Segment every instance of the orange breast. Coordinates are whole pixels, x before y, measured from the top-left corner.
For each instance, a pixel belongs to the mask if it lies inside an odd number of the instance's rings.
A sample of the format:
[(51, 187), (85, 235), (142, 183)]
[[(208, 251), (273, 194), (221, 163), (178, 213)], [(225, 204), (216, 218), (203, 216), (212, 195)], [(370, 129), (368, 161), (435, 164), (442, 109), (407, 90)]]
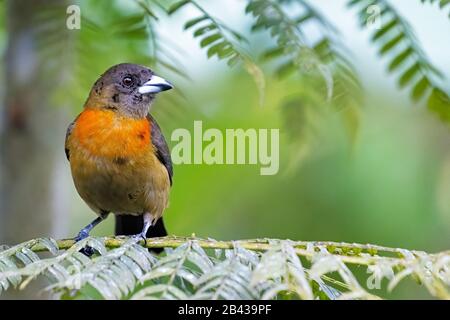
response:
[(72, 135), (80, 146), (93, 155), (110, 158), (137, 156), (145, 152), (151, 151), (152, 145), (150, 142), (150, 134), (151, 130), (149, 121), (146, 119), (134, 119), (121, 116), (111, 110), (93, 109), (85, 109), (79, 116), (73, 130)]

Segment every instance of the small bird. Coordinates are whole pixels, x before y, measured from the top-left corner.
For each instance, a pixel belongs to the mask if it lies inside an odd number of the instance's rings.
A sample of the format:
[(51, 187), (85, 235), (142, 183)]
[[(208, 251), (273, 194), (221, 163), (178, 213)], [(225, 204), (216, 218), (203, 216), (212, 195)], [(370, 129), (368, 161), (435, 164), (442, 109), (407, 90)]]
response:
[(66, 156), (69, 161), (74, 184), (80, 196), (98, 217), (80, 231), (74, 240), (79, 241), (89, 236), (90, 231), (112, 212), (116, 217), (116, 235), (135, 235), (143, 238), (163, 236), (167, 235), (161, 216), (168, 205), (169, 194), (172, 183), (173, 169), (169, 149), (160, 128), (155, 120), (149, 113), (149, 109), (155, 98), (155, 94), (174, 88), (169, 82), (155, 74), (149, 68), (135, 64), (123, 63), (111, 67), (95, 82), (82, 111), (69, 126), (66, 133), (65, 148)]

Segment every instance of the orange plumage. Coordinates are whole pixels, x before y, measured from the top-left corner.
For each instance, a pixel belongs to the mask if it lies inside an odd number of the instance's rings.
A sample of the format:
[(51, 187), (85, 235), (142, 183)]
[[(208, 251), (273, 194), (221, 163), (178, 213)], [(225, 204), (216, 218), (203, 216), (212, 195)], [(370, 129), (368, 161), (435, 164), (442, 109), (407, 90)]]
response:
[(81, 146), (93, 154), (112, 159), (118, 157), (133, 157), (145, 152), (149, 152), (152, 147), (151, 140), (151, 125), (147, 119), (137, 119), (121, 116), (112, 111), (103, 109), (93, 109), (87, 108), (79, 116), (75, 124), (72, 134)]
[(170, 180), (166, 169), (156, 156), (154, 147), (151, 141), (151, 122), (146, 119), (137, 119), (124, 116), (110, 110), (87, 107), (78, 117), (74, 123), (71, 135), (67, 138), (67, 146), (70, 151), (70, 164), (75, 185), (80, 195), (91, 208), (98, 213), (106, 211), (118, 214), (140, 215), (146, 212), (150, 215), (152, 221), (156, 221), (162, 214), (167, 205)]

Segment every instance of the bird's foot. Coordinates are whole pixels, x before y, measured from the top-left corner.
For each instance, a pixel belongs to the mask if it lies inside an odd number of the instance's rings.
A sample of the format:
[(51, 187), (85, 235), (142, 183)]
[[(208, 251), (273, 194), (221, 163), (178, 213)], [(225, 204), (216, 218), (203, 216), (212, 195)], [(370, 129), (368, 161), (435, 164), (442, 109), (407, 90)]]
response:
[(92, 247), (88, 246), (87, 246), (83, 248), (78, 251), (88, 257), (91, 257), (95, 252), (95, 251)]
[[(78, 234), (74, 239), (75, 242), (78, 242), (88, 237), (89, 237), (89, 232), (83, 229)], [(92, 247), (88, 246), (87, 246), (83, 248), (78, 251), (88, 257), (90, 257), (94, 254), (94, 250)]]
[(87, 230), (82, 229), (74, 239), (75, 242), (78, 242), (88, 237), (89, 237), (89, 232), (85, 231)]
[(137, 234), (133, 236), (132, 236), (135, 240), (140, 241), (140, 240), (144, 240), (144, 246), (148, 245), (147, 244), (147, 241), (146, 234), (142, 232), (138, 234)]

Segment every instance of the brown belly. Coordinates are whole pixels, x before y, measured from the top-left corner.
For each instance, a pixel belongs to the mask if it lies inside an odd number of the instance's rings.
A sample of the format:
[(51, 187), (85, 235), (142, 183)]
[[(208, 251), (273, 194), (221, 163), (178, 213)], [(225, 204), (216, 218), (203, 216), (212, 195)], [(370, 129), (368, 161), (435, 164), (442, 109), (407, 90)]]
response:
[(144, 154), (138, 157), (125, 158), (123, 157), (109, 158), (91, 156), (86, 150), (72, 150), (70, 160), (73, 179), (77, 190), (82, 198), (92, 209), (98, 213), (103, 210), (117, 214), (123, 214), (140, 215), (146, 212), (151, 213), (154, 218), (159, 218), (168, 204), (168, 196), (170, 185), (168, 174), (165, 168), (153, 154)]

